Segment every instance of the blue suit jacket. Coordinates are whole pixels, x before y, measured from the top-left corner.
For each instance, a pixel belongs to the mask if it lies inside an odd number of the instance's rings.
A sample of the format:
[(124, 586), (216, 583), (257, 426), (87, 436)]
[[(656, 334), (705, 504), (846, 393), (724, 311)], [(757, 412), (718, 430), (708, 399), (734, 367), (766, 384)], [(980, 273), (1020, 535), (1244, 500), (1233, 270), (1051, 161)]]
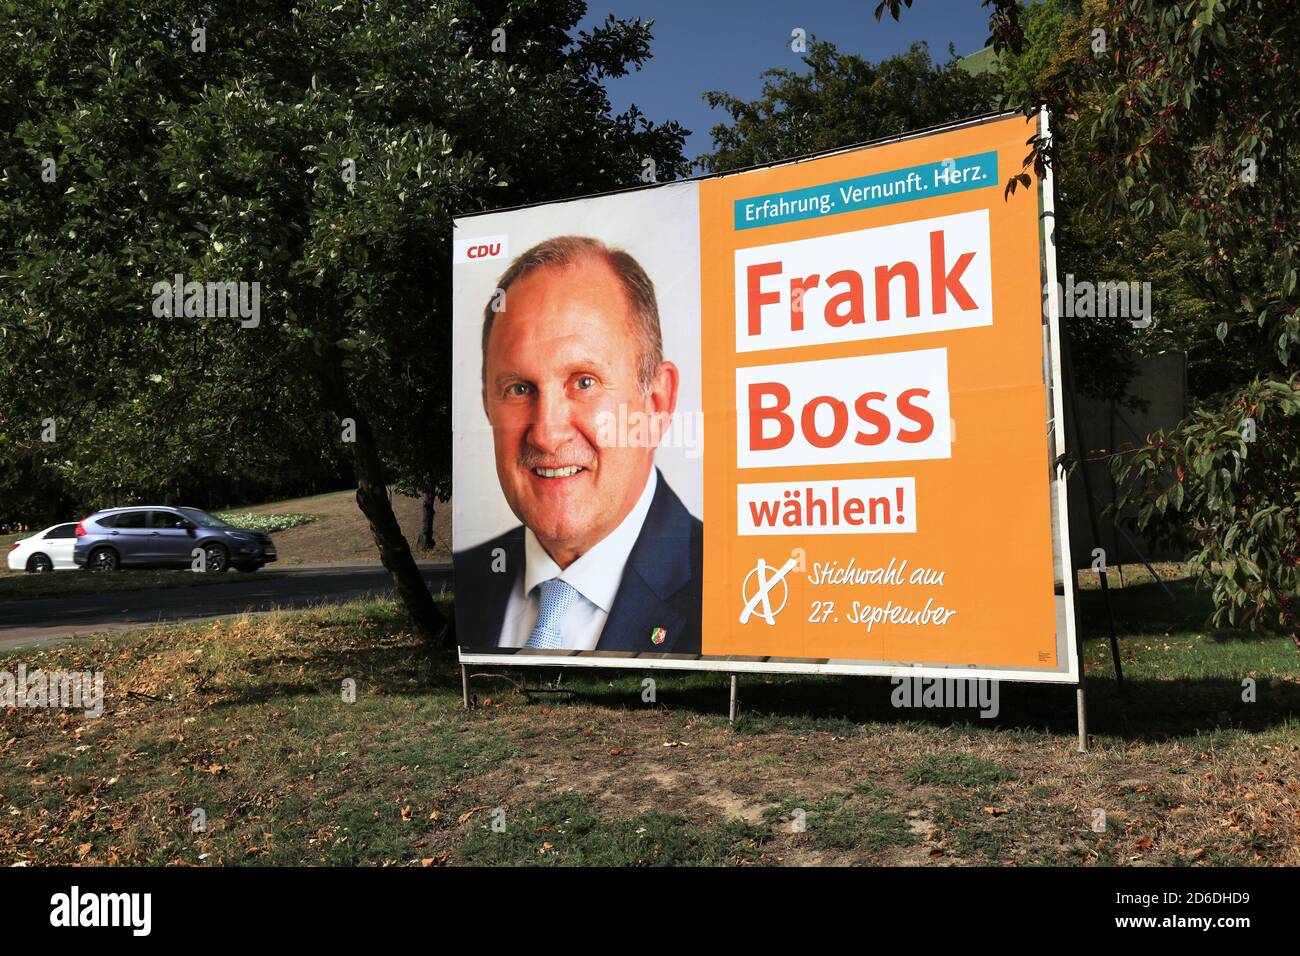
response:
[[(649, 511), (626, 564), (620, 586), (599, 639), (596, 650), (635, 653), (700, 655), (701, 651), (702, 523), (690, 514), (660, 473)], [(456, 634), (460, 647), (478, 652), (496, 650), (509, 598), (524, 569), (524, 529), (522, 525), (494, 539), (454, 555)], [(657, 627), (664, 629), (663, 642), (657, 645), (651, 640)], [(493, 563), (500, 567), (501, 556), (493, 557), (498, 548), (504, 557), (504, 571), (493, 572)]]

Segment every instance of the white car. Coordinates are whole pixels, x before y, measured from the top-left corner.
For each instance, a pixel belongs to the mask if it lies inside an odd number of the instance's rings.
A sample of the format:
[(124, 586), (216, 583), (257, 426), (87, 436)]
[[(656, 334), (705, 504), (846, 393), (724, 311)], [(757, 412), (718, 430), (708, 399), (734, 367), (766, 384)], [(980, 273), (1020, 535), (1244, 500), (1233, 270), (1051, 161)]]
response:
[(76, 522), (53, 525), (34, 535), (15, 542), (8, 554), (8, 566), (10, 570), (42, 573), (54, 570), (76, 569), (73, 554), (76, 541)]

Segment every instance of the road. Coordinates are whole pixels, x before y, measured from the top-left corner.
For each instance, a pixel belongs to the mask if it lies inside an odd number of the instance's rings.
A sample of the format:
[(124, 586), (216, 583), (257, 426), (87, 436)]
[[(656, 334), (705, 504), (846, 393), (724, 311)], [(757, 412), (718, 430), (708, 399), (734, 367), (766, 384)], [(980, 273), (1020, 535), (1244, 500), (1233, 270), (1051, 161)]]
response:
[[(194, 586), (0, 602), (0, 650), (56, 644), (71, 637), (107, 631), (128, 629), (161, 622), (190, 621), (227, 617), (245, 613), (343, 602), (392, 594), (391, 579), (381, 565), (319, 565), (277, 568), (250, 575), (230, 575), (230, 582)], [(421, 564), (421, 569), (435, 594), (452, 586), (451, 564)]]

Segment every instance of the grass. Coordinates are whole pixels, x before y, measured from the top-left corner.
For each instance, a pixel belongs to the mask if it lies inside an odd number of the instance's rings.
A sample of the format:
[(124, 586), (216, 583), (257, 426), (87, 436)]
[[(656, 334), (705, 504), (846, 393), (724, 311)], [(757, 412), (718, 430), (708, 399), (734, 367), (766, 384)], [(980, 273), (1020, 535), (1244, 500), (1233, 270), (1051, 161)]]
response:
[(774, 803), (763, 812), (763, 819), (769, 826), (784, 827), (792, 834), (806, 835), (804, 842), (819, 850), (881, 850), (891, 847), (911, 845), (918, 842), (900, 813), (884, 809), (879, 805), (889, 799), (886, 791), (868, 787), (856, 786), (849, 790), (832, 791), (819, 799), (806, 800), (769, 794), (765, 797)]
[[(286, 566), (305, 564), (355, 564), (378, 563), (378, 556), (367, 520), (358, 508), (354, 491), (348, 490), (228, 510), (242, 512), (253, 518), (273, 514), (305, 514), (313, 516), (313, 521), (273, 532), (279, 553), (279, 565)], [(449, 503), (441, 503), (434, 509), (434, 547), (427, 550), (415, 549), (422, 509), (420, 499), (393, 493), (391, 499), (395, 515), (418, 560), (449, 561), (451, 553), (451, 508)]]
[[(1004, 685), (997, 719), (983, 720), (970, 711), (894, 710), (886, 679), (745, 675), (740, 684), (742, 719), (734, 729), (726, 722), (727, 675), (657, 672), (655, 701), (642, 702), (642, 671), (532, 671), (527, 695), (505, 680), (475, 679), (476, 709), (463, 711), (455, 656), (423, 648), (394, 604), (377, 602), (198, 624), (163, 626), (0, 659), (0, 668), (103, 669), (108, 698), (100, 720), (62, 711), (0, 711), (0, 865), (70, 863), (514, 865), (1295, 865), (1300, 863), (1300, 659), (1287, 639), (1205, 631), (1201, 599), (1177, 584), (1175, 606), (1151, 583), (1114, 593), (1128, 693), (1117, 692), (1104, 628), (1090, 630), (1086, 647), (1092, 752), (1074, 753), (1074, 696), (1068, 687)], [(1098, 621), (1100, 593), (1084, 594), (1086, 620)], [(1255, 680), (1255, 702), (1241, 700), (1246, 677)], [(343, 694), (346, 679), (355, 681), (355, 701)]]
[(904, 771), (904, 779), (911, 784), (930, 784), (952, 786), (976, 786), (989, 785), (1012, 779), (1014, 775), (991, 760), (970, 754), (937, 752), (920, 755), (915, 762)]
[(567, 793), (526, 806), (513, 820), (507, 807), (494, 808), (469, 827), (459, 852), (466, 863), (490, 865), (591, 866), (710, 866), (756, 862), (760, 857), (760, 849), (769, 836), (765, 828), (738, 821), (700, 827), (680, 814), (653, 811), (613, 820), (601, 817), (598, 801), (587, 795)]

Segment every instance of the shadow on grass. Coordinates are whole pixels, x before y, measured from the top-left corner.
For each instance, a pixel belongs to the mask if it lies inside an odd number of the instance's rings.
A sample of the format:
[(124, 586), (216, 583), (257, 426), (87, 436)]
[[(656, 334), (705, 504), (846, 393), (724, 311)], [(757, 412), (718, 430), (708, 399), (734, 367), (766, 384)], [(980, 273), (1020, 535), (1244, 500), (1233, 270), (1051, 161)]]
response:
[[(461, 685), (456, 649), (426, 644), (416, 637), (408, 616), (392, 602), (325, 607), (311, 612), (307, 629), (290, 635), (291, 644), (266, 649), (255, 657), (241, 658), (230, 668), (221, 660), (215, 666), (227, 676), (227, 685), (213, 691), (222, 695), (213, 707), (230, 708), (288, 698), (340, 693), (344, 679), (355, 680), (357, 695), (460, 698)], [(205, 665), (200, 661), (193, 669), (201, 672)], [(441, 602), (444, 612), (449, 612), (449, 602)]]
[[(1083, 591), (1080, 598), (1084, 629), (1089, 733), (1136, 741), (1157, 741), (1235, 730), (1258, 732), (1294, 724), (1300, 711), (1300, 659), (1285, 638), (1239, 631), (1205, 629), (1212, 606), (1208, 595), (1195, 589), (1191, 579), (1166, 581), (1175, 601), (1155, 582), (1114, 589), (1111, 596), (1125, 677), (1125, 693), (1120, 694), (1111, 668), (1104, 603), (1100, 591)], [(742, 674), (740, 678), (741, 716), (736, 725), (739, 733), (822, 732), (849, 737), (873, 722), (940, 728), (959, 726), (1034, 734), (1071, 735), (1077, 730), (1074, 686), (1005, 682), (999, 685), (996, 716), (981, 717), (981, 708), (894, 707), (894, 684), (887, 678)], [(600, 707), (642, 709), (643, 679), (655, 677), (657, 704), (725, 721), (729, 677), (726, 673), (621, 671), (567, 672), (558, 678), (576, 699)], [(557, 668), (527, 673), (530, 685), (556, 681)], [(1254, 679), (1255, 702), (1243, 702), (1244, 678)]]
[[(997, 716), (981, 717), (979, 708), (897, 708), (891, 702), (895, 688), (888, 679), (871, 677), (819, 677), (775, 678), (764, 675), (742, 675), (740, 682), (741, 714), (735, 729), (743, 734), (824, 732), (845, 738), (864, 731), (863, 724), (880, 723), (940, 728), (967, 725), (980, 729), (1069, 736), (1076, 732), (1074, 687), (1004, 682), (998, 689)], [(1300, 685), (1285, 681), (1260, 680), (1257, 703), (1243, 703), (1241, 681), (1225, 678), (1128, 680), (1126, 695), (1119, 696), (1113, 678), (1087, 678), (1088, 732), (1130, 740), (1158, 741), (1235, 729), (1256, 732), (1287, 726), (1300, 714)], [(725, 722), (728, 697), (726, 680), (715, 676), (710, 682), (674, 676), (657, 680), (657, 704), (673, 710), (684, 709)], [(622, 676), (601, 682), (606, 686), (566, 678), (577, 701), (604, 707), (634, 709), (644, 707), (638, 695), (641, 675)]]
[[(233, 708), (296, 697), (317, 697), (323, 693), (339, 694), (345, 678), (355, 679), (357, 695), (428, 697), (432, 695), (459, 698), (461, 689), (459, 672), (454, 654), (445, 651), (429, 652), (407, 646), (347, 650), (309, 649), (300, 654), (276, 655), (273, 660), (250, 660), (234, 682), (212, 692), (223, 695), (212, 705), (217, 708)], [(293, 680), (278, 680), (266, 673), (272, 665), (278, 670), (294, 674)]]
[[(1213, 629), (1209, 623), (1213, 610), (1212, 598), (1207, 591), (1197, 589), (1192, 578), (1164, 581), (1167, 591), (1154, 581), (1110, 590), (1110, 605), (1115, 618), (1116, 631), (1120, 638), (1181, 631), (1208, 632), (1217, 640), (1234, 641), (1259, 641), (1272, 639), (1271, 635), (1243, 630)], [(1080, 590), (1080, 610), (1087, 638), (1108, 635), (1106, 600), (1100, 589)]]
[[(1155, 582), (1118, 589), (1112, 594), (1127, 678), (1125, 695), (1119, 695), (1110, 667), (1101, 593), (1082, 593), (1090, 733), (1130, 740), (1156, 741), (1233, 730), (1259, 732), (1292, 724), (1300, 710), (1300, 684), (1294, 680), (1299, 662), (1286, 641), (1239, 632), (1204, 632), (1210, 601), (1187, 580), (1167, 582), (1178, 600), (1173, 603)], [(941, 728), (960, 726), (1031, 734), (1072, 735), (1076, 729), (1073, 686), (1004, 682), (997, 687), (996, 714), (983, 718), (980, 707), (948, 708), (895, 707), (895, 685), (885, 678), (808, 675), (743, 674), (740, 678), (741, 714), (736, 731), (750, 734), (822, 732), (851, 737), (872, 722)], [(428, 648), (413, 640), (406, 617), (391, 604), (362, 612), (363, 634), (349, 646), (317, 643), (305, 634), (300, 647), (281, 648), (241, 664), (240, 680), (223, 689), (218, 708), (338, 691), (344, 677), (356, 679), (358, 693), (442, 698), (444, 704), (458, 703), (461, 686), (455, 651)], [(725, 722), (729, 674), (717, 672), (495, 667), (476, 665), (474, 671), (507, 676), (529, 687), (533, 704), (559, 706), (572, 702), (616, 709), (638, 710), (654, 706)], [(471, 688), (479, 697), (516, 693), (512, 687), (479, 680)], [(1249, 675), (1256, 679), (1256, 703), (1244, 703), (1242, 679)], [(647, 677), (654, 678), (655, 701), (644, 701)], [(346, 623), (355, 627), (357, 611), (351, 611)]]

